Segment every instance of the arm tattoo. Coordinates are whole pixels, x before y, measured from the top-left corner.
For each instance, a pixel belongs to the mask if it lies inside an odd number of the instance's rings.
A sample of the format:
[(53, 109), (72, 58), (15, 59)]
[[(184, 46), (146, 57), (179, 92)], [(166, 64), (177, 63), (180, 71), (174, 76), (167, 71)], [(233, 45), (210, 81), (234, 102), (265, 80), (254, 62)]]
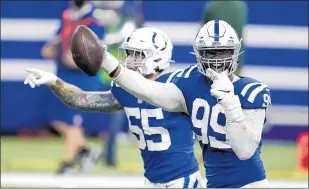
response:
[(110, 113), (118, 111), (122, 109), (122, 107), (114, 97), (111, 91), (101, 92), (88, 92), (84, 91), (77, 87), (73, 85), (69, 84), (58, 78), (55, 84), (50, 85), (50, 87), (54, 94), (64, 103), (69, 106), (73, 108), (79, 109), (83, 111), (88, 111), (99, 112)]

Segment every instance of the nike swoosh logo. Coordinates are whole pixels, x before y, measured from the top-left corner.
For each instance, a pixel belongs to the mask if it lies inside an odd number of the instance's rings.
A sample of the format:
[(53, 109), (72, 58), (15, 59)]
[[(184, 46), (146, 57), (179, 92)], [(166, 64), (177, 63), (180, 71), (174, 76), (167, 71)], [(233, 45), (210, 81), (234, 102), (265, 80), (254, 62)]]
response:
[(229, 93), (231, 91), (227, 90), (220, 90), (218, 91)]

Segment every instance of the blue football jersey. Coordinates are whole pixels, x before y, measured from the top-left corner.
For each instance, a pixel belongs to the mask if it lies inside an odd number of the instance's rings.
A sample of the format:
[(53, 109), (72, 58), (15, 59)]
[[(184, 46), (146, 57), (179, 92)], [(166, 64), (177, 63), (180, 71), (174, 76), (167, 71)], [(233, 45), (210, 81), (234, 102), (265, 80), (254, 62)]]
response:
[[(240, 187), (253, 182), (262, 180), (266, 178), (263, 163), (260, 157), (262, 141), (254, 154), (249, 160), (240, 160), (233, 151), (230, 145), (225, 132), (224, 127), (226, 123), (226, 119), (224, 113), (219, 106), (217, 99), (210, 94), (211, 85), (211, 81), (207, 80), (205, 76), (199, 72), (196, 66), (191, 66), (175, 77), (172, 82), (175, 83), (182, 92), (185, 98), (188, 111), (193, 123), (193, 130), (199, 139), (203, 154), (204, 165), (206, 170), (207, 186), (211, 188), (216, 187)], [(243, 109), (253, 109), (262, 108), (266, 110), (267, 107), (271, 105), (270, 94), (269, 88), (264, 84), (254, 79), (247, 77), (239, 77), (241, 78), (233, 83), (235, 93), (239, 98)]]
[[(130, 131), (137, 137), (141, 154), (144, 164), (144, 175), (151, 183), (164, 183), (183, 177), (187, 176), (198, 171), (198, 164), (194, 154), (194, 134), (191, 129), (192, 125), (190, 117), (183, 113), (174, 112), (174, 113), (165, 111), (146, 102), (138, 99), (118, 86), (114, 83), (112, 83), (112, 94), (124, 108), (128, 119)], [(174, 75), (168, 73), (161, 76), (156, 80), (159, 82), (170, 82)]]

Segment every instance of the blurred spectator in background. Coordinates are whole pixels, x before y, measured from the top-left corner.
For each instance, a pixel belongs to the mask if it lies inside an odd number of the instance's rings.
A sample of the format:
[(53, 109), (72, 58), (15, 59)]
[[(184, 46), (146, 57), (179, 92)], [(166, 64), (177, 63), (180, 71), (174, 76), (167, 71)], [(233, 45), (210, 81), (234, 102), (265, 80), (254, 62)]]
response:
[[(107, 45), (108, 51), (116, 57), (118, 56), (118, 48), (126, 37), (135, 29), (143, 25), (143, 16), (142, 1), (95, 1), (96, 10), (94, 14), (96, 18), (100, 19), (106, 25), (107, 33), (104, 37), (103, 43)], [(108, 129), (108, 135), (102, 138), (106, 140), (104, 144), (104, 150), (101, 156), (106, 165), (114, 167), (116, 164), (116, 159), (117, 135), (126, 123), (126, 117), (124, 111), (121, 111), (113, 114), (109, 122)], [(100, 79), (103, 85), (103, 90), (105, 91), (110, 89), (111, 78), (105, 73), (102, 70), (99, 74)]]
[[(57, 67), (57, 76), (64, 79), (67, 82), (76, 85), (84, 90), (98, 91), (101, 84), (96, 77), (89, 77), (78, 69), (72, 58), (70, 50), (70, 42), (71, 36), (75, 29), (79, 25), (85, 25), (92, 29), (97, 35), (103, 37), (104, 33), (104, 28), (93, 15), (95, 8), (92, 2), (87, 0), (74, 0), (69, 2), (69, 8), (63, 11), (60, 28), (58, 30), (55, 37), (44, 45), (41, 51), (42, 56), (49, 59), (55, 59)], [(85, 113), (78, 110), (75, 110), (65, 105), (53, 95), (48, 95), (48, 100), (47, 100), (49, 112), (48, 114), (48, 121), (52, 127), (56, 129), (65, 139), (65, 152), (64, 159), (60, 166), (58, 174), (75, 172), (73, 167), (78, 159), (76, 158), (80, 156), (81, 170), (84, 171), (89, 170), (93, 163), (95, 152), (86, 146), (82, 125), (85, 129), (87, 124), (92, 124), (91, 119), (95, 118), (88, 113)]]
[[(204, 14), (203, 12), (202, 26), (206, 23), (211, 20), (223, 20), (229, 23), (235, 29), (239, 36), (239, 38), (243, 38), (243, 30), (245, 25), (247, 21), (247, 5), (245, 1), (210, 1), (205, 4)], [(239, 58), (239, 65), (236, 74), (239, 74), (243, 65), (244, 58), (244, 54), (242, 54)], [(242, 46), (240, 52), (245, 50), (244, 49), (244, 41), (242, 41)]]

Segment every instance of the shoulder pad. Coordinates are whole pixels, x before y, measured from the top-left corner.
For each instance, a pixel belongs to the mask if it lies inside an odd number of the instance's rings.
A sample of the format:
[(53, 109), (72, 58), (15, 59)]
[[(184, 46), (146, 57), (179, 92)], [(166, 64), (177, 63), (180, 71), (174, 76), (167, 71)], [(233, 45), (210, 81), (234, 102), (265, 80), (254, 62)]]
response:
[(168, 74), (168, 76), (165, 82), (166, 83), (170, 83), (174, 80), (175, 76), (176, 78), (178, 74), (184, 71), (180, 69), (178, 70), (177, 70)]
[(191, 65), (191, 66), (183, 70), (175, 76), (183, 78), (188, 78), (194, 74), (197, 69), (197, 66), (195, 65)]
[(271, 106), (271, 102), (270, 89), (267, 85), (254, 79), (250, 78), (242, 78), (234, 85), (235, 89), (235, 92), (239, 97), (241, 101), (243, 108), (249, 108), (247, 109), (254, 108), (265, 108), (269, 106)]

